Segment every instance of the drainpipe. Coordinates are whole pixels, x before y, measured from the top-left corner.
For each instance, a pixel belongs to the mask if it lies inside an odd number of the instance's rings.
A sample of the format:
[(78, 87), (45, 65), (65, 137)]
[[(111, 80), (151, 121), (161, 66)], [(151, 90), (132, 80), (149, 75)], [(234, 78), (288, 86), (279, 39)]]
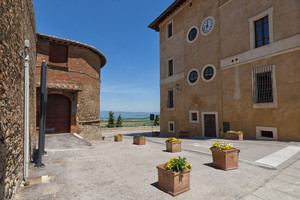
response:
[(25, 40), (25, 58), (24, 62), (25, 68), (25, 81), (24, 79), (25, 85), (24, 83), (25, 86), (24, 91), (25, 89), (24, 95), (25, 93), (24, 112), (24, 179), (25, 181), (28, 176), (28, 172), (29, 158), (29, 57), (28, 52), (29, 54), (29, 49), (30, 45), (29, 40)]

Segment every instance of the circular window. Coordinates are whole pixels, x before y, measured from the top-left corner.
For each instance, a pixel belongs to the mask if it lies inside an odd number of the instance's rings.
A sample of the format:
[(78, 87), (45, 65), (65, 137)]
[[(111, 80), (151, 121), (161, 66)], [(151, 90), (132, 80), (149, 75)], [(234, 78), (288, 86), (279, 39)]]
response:
[(199, 33), (197, 26), (196, 28), (195, 26), (191, 28), (188, 32), (187, 37), (187, 41), (190, 43), (196, 40), (196, 39), (198, 35), (198, 31)]
[(196, 84), (198, 80), (199, 75), (197, 74), (199, 74), (198, 70), (194, 69), (192, 69), (189, 73), (187, 79), (188, 79), (188, 83), (192, 85)]
[(202, 73), (202, 77), (203, 81), (209, 82), (209, 81), (213, 80), (213, 77), (214, 79), (216, 73), (216, 69), (215, 66), (210, 64), (211, 65), (207, 65), (203, 68)]

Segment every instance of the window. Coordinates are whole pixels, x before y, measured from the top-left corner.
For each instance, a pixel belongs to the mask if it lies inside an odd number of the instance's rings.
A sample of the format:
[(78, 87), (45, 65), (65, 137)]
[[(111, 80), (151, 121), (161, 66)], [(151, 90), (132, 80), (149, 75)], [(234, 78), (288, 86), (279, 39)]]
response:
[(253, 91), (253, 104), (256, 105), (261, 105), (266, 104), (269, 105), (265, 107), (277, 107), (276, 93), (275, 86), (275, 70), (274, 66), (270, 65), (270, 66), (263, 67), (255, 69), (252, 70)]
[(173, 96), (173, 90), (171, 89), (172, 90), (168, 90), (168, 98), (167, 107), (169, 108), (173, 108), (174, 107)]
[(271, 7), (266, 10), (248, 19), (249, 23), (250, 46), (250, 50), (252, 50), (258, 47), (271, 43), (273, 43), (273, 15), (274, 7)]
[(175, 60), (171, 59), (169, 60), (168, 61), (168, 76), (173, 76), (174, 74), (174, 61)]
[(275, 127), (263, 127), (257, 126), (256, 129), (256, 139), (274, 140), (277, 140), (277, 128)]
[(198, 28), (195, 26), (191, 28), (188, 32), (187, 37), (187, 41), (190, 43), (194, 42), (196, 39), (198, 35)]
[(64, 45), (59, 44), (50, 42), (49, 47), (49, 62), (56, 63), (67, 63), (68, 53), (68, 47)]
[(198, 73), (199, 75), (198, 70), (194, 69), (193, 69), (189, 72), (188, 79), (188, 83), (191, 85), (193, 85), (197, 83), (198, 79)]
[(208, 82), (214, 79), (214, 78), (216, 74), (216, 69), (214, 65), (210, 64), (208, 65), (207, 65), (203, 68), (202, 73), (202, 80), (206, 82)]
[(172, 21), (168, 23), (167, 26), (167, 38), (169, 38), (173, 36), (173, 21)]
[(264, 45), (269, 44), (269, 23), (268, 16), (267, 16), (254, 22), (255, 24), (255, 47), (259, 47)]
[(213, 77), (214, 73), (214, 71), (212, 67), (208, 67), (204, 70), (203, 75), (204, 79), (209, 80)]
[(199, 112), (197, 111), (189, 111), (190, 119), (190, 123), (199, 123)]
[(175, 123), (173, 121), (169, 121), (168, 124), (168, 131), (172, 133), (176, 132), (175, 131)]
[(261, 136), (264, 137), (273, 138), (273, 132), (271, 131), (261, 131)]

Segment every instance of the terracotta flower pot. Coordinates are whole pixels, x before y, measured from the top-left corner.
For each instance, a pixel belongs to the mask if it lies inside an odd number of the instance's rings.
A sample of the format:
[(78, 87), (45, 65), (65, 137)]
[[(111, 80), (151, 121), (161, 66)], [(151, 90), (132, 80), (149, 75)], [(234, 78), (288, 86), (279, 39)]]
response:
[(209, 149), (212, 151), (213, 165), (218, 168), (225, 170), (230, 170), (239, 168), (238, 167), (238, 159), (240, 150), (238, 149), (220, 150), (221, 149), (211, 148)]
[(226, 133), (226, 139), (233, 140), (243, 140), (243, 133), (236, 134), (234, 133)]
[(189, 133), (187, 132), (180, 132), (179, 135), (180, 138), (189, 138)]
[(146, 143), (146, 138), (145, 137), (141, 138), (143, 137), (133, 137), (133, 143), (137, 145), (145, 145)]
[(152, 132), (152, 137), (159, 137), (160, 133), (161, 132), (156, 131), (154, 132)]
[(157, 166), (158, 172), (158, 188), (165, 192), (166, 192), (174, 196), (175, 196), (186, 191), (190, 190), (190, 173), (191, 169), (187, 169), (183, 172), (173, 172), (169, 170), (164, 169), (164, 164)]
[(114, 141), (117, 142), (122, 142), (122, 136), (116, 136), (115, 134), (114, 139)]
[(181, 142), (172, 142), (166, 141), (166, 151), (169, 152), (173, 152), (171, 153), (177, 152), (181, 152)]

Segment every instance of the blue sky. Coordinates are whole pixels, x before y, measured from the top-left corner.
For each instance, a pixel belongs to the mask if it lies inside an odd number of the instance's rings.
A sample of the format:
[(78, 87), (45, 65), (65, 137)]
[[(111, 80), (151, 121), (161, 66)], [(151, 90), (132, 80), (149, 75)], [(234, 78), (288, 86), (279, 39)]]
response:
[(156, 18), (170, 5), (175, 1), (173, 0), (87, 0), (83, 1), (79, 0), (33, 0), (36, 19), (37, 32), (45, 34), (77, 41), (94, 46), (106, 56), (108, 61), (101, 72), (101, 87), (100, 104), (101, 110), (128, 111), (159, 112), (160, 105), (159, 82), (159, 33), (146, 27)]

